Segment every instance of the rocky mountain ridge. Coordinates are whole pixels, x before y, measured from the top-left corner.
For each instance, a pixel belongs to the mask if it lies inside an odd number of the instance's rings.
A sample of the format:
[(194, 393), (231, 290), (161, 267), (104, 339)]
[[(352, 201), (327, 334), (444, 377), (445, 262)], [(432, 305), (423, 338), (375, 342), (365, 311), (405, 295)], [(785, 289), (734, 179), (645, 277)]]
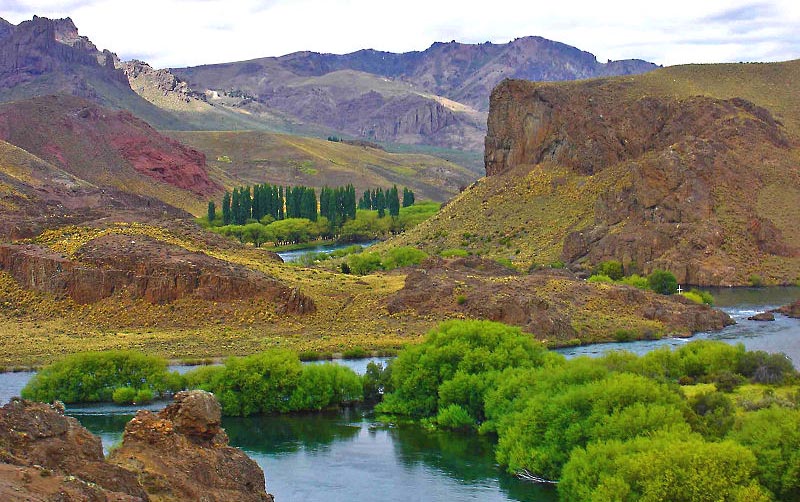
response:
[(231, 63), (172, 69), (173, 73), (196, 89), (234, 90), (257, 102), (290, 115), (361, 138), (372, 140), (406, 143), (421, 143), (466, 150), (480, 150), (489, 95), (493, 87), (504, 78), (522, 78), (534, 80), (569, 80), (611, 75), (640, 73), (654, 69), (656, 65), (638, 60), (599, 62), (591, 54), (566, 45), (539, 37), (522, 37), (506, 44), (485, 44), (435, 43), (425, 51), (396, 54), (368, 49), (342, 55), (299, 52), (284, 56)]

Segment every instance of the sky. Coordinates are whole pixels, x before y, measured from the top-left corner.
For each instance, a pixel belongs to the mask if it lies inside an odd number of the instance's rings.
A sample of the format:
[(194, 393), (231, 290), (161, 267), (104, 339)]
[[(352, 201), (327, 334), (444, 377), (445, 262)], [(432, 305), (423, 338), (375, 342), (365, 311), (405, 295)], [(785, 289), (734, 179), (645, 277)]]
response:
[(0, 17), (15, 24), (37, 15), (49, 17), (71, 17), (80, 31), (102, 49), (109, 49), (125, 60), (139, 58), (158, 68), (188, 66), (244, 60), (305, 50), (332, 53), (345, 53), (367, 48), (395, 52), (424, 50), (434, 42), (505, 43), (519, 37), (535, 35), (562, 42), (597, 55), (598, 60), (638, 58), (664, 65), (753, 61), (779, 61), (800, 58), (800, 3), (795, 0), (752, 1), (744, 0), (686, 0), (652, 1), (506, 0), (462, 1), (408, 0), (389, 3), (378, 0), (36, 0), (0, 0)]

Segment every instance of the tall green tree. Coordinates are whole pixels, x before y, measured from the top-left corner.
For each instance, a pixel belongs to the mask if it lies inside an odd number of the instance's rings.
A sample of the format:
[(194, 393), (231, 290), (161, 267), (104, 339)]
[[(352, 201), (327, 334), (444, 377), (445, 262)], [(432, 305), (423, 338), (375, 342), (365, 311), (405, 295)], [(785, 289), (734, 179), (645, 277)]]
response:
[(230, 192), (226, 191), (223, 196), (222, 203), (222, 211), (223, 225), (227, 225), (231, 224), (232, 220), (231, 215), (231, 196)]
[(399, 216), (400, 203), (398, 191), (397, 186), (395, 185), (387, 191), (386, 203), (390, 216), (395, 217)]
[(208, 202), (207, 217), (209, 224), (209, 225), (213, 225), (213, 223), (216, 217), (216, 207), (214, 202), (213, 200)]
[(412, 206), (415, 202), (415, 197), (413, 191), (404, 186), (403, 192), (402, 207), (407, 207)]

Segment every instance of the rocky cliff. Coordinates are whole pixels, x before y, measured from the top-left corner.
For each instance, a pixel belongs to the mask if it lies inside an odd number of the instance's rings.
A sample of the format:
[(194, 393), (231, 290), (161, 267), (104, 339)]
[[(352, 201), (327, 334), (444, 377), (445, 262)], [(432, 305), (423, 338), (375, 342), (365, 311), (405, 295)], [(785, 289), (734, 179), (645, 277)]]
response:
[(32, 20), (15, 25), (2, 21), (0, 28), (0, 103), (50, 94), (66, 94), (83, 97), (116, 109), (125, 109), (159, 127), (172, 129), (185, 127), (181, 120), (141, 98), (131, 89), (124, 71), (115, 67), (116, 56), (108, 50), (99, 50), (87, 37), (79, 35), (78, 30), (70, 18), (52, 19), (34, 16)]
[(227, 501), (270, 501), (274, 498), (266, 493), (263, 473), (256, 463), (239, 450), (228, 446), (227, 436), (220, 426), (220, 407), (213, 395), (201, 391), (179, 392), (172, 404), (157, 414), (141, 412), (127, 425), (122, 444), (108, 460), (104, 458), (100, 439), (92, 435), (73, 418), (64, 415), (62, 406), (36, 403), (15, 399), (0, 409), (0, 499), (10, 501), (51, 501), (55, 500), (96, 501), (167, 501), (190, 500)]
[(0, 269), (10, 274), (22, 287), (52, 294), (58, 297), (68, 296), (78, 303), (91, 303), (119, 294), (157, 304), (164, 304), (190, 296), (209, 301), (227, 301), (262, 298), (273, 300), (279, 312), (302, 314), (316, 311), (313, 300), (286, 286), (278, 280), (256, 271), (142, 235), (109, 233), (92, 240), (79, 248), (73, 258), (34, 244), (21, 245), (0, 244)]
[[(561, 257), (565, 262), (594, 264), (611, 258), (649, 269), (666, 268), (676, 273), (680, 282), (707, 285), (743, 283), (750, 260), (796, 262), (800, 254), (795, 224), (789, 224), (773, 205), (779, 185), (792, 194), (800, 190), (800, 173), (796, 161), (798, 143), (767, 110), (741, 98), (719, 99), (701, 96), (682, 98), (640, 95), (632, 85), (620, 80), (589, 82), (565, 86), (506, 81), (493, 91), (485, 153), (486, 174), (493, 177), (523, 166), (560, 166), (583, 178), (618, 176), (617, 181), (596, 197), (591, 224), (566, 234)], [(790, 205), (786, 209), (797, 218), (800, 208)]]

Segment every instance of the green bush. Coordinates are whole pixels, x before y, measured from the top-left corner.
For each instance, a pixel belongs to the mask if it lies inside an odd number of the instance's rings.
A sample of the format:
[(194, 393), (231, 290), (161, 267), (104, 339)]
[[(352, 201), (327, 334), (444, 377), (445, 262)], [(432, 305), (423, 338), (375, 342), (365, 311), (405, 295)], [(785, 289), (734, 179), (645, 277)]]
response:
[(476, 422), (484, 419), (483, 395), (504, 369), (512, 367), (531, 367), (540, 364), (549, 357), (561, 357), (548, 354), (542, 345), (533, 341), (529, 335), (522, 334), (519, 328), (487, 321), (447, 321), (430, 332), (422, 344), (404, 349), (392, 364), (392, 381), (393, 390), (378, 407), (379, 411), (415, 417), (434, 417), (443, 409), (452, 404), (461, 405)]
[(246, 416), (259, 413), (266, 413), (316, 410), (361, 401), (363, 393), (362, 379), (349, 368), (334, 364), (302, 365), (296, 353), (283, 350), (274, 350), (245, 357), (229, 357), (223, 366), (196, 368), (185, 375), (186, 387), (203, 389), (214, 393), (221, 402), (223, 414), (230, 416)]
[(382, 270), (383, 266), (381, 258), (378, 253), (371, 252), (351, 255), (347, 259), (347, 263), (352, 273), (359, 275), (366, 275), (378, 270)]
[(751, 287), (759, 288), (763, 287), (764, 284), (763, 279), (760, 275), (756, 274), (751, 274), (749, 277), (749, 283)]
[(468, 251), (458, 248), (451, 248), (440, 251), (439, 255), (444, 258), (463, 257), (469, 256)]
[(137, 393), (137, 390), (131, 387), (119, 387), (113, 391), (112, 395), (112, 399), (114, 403), (119, 404), (131, 404), (135, 402)]
[(621, 262), (614, 260), (608, 260), (600, 263), (596, 268), (593, 275), (603, 275), (609, 277), (612, 281), (617, 281), (623, 278), (624, 274), (623, 266)]
[(639, 289), (645, 290), (649, 290), (649, 284), (648, 279), (637, 274), (634, 274), (629, 276), (623, 277), (619, 282), (623, 284), (635, 287)]
[(670, 272), (658, 269), (657, 269), (648, 275), (648, 283), (651, 289), (659, 294), (668, 295), (676, 293), (678, 285), (675, 276)]
[(361, 359), (369, 356), (368, 352), (362, 347), (357, 346), (355, 347), (349, 348), (343, 351), (342, 356), (345, 359)]
[(397, 247), (386, 251), (382, 260), (382, 263), (385, 270), (391, 270), (396, 268), (409, 266), (418, 264), (423, 260), (428, 257), (428, 254), (418, 249), (411, 247)]
[(704, 304), (704, 301), (701, 295), (698, 294), (693, 291), (686, 291), (681, 293), (680, 294), (680, 295), (698, 304)]
[(21, 392), (23, 398), (44, 402), (60, 400), (66, 403), (93, 402), (112, 402), (115, 390), (121, 388), (148, 389), (155, 395), (160, 395), (168, 391), (180, 390), (183, 381), (179, 375), (169, 373), (165, 359), (132, 351), (108, 351), (85, 353), (72, 355), (45, 367), (34, 376)]
[(590, 276), (587, 280), (587, 282), (592, 283), (607, 283), (609, 284), (614, 282), (611, 278), (606, 275), (600, 274)]
[(471, 417), (468, 411), (458, 404), (452, 404), (439, 411), (435, 419), (437, 425), (441, 428), (451, 430), (468, 430), (475, 427), (475, 419)]

